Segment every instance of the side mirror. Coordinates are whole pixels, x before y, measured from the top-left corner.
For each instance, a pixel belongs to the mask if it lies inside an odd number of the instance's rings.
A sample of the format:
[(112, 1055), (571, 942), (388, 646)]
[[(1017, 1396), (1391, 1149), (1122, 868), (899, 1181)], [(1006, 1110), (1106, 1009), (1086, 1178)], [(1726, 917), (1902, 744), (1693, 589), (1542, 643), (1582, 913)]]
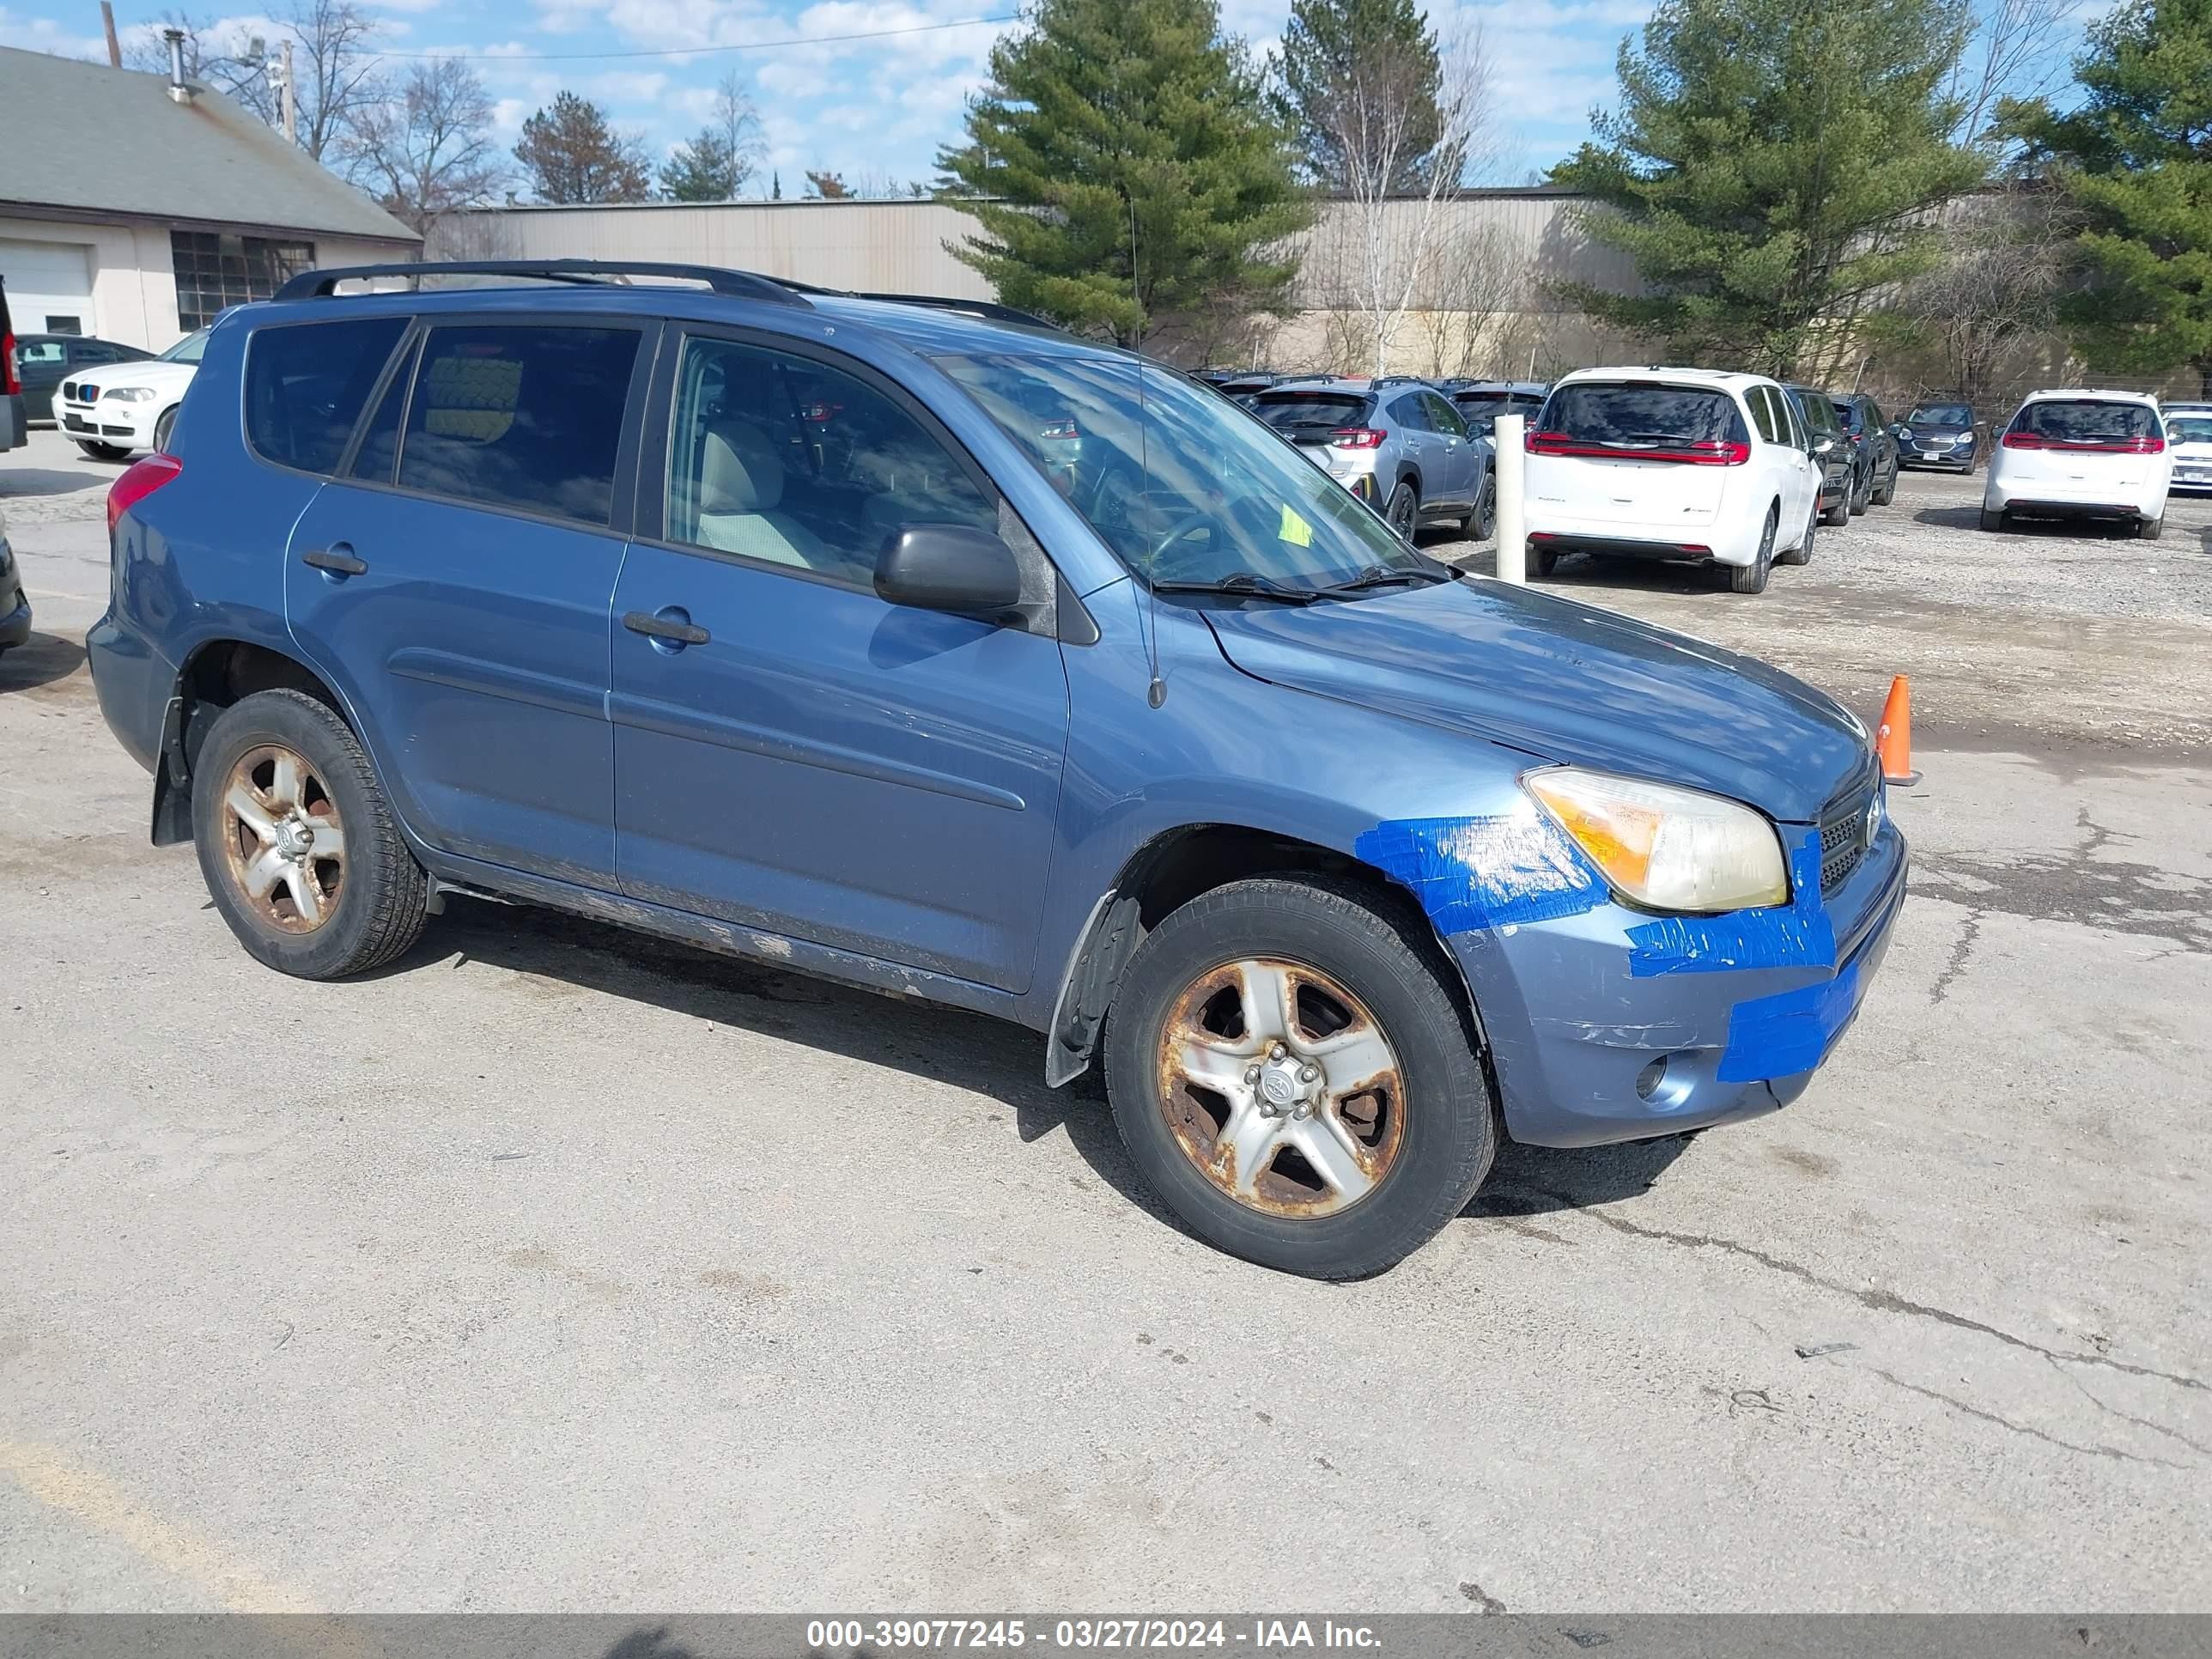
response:
[(996, 534), (969, 526), (949, 524), (923, 524), (907, 526), (889, 538), (878, 556), (872, 582), (878, 598), (890, 604), (991, 620), (1002, 617), (1021, 603), (1021, 574), (1013, 553)]
[(1815, 439), (1811, 447), (1811, 453), (1816, 455), (1826, 455), (1832, 452), (1835, 447), (1833, 438), (1826, 436), (1821, 436)]

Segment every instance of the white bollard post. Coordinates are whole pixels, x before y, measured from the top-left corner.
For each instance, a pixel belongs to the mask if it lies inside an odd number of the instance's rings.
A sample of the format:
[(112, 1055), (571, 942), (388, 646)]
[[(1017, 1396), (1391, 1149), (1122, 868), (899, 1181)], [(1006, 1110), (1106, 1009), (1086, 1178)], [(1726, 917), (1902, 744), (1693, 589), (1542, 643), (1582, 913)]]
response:
[(1492, 433), (1496, 465), (1496, 520), (1497, 534), (1496, 574), (1499, 580), (1522, 586), (1526, 582), (1524, 494), (1525, 459), (1524, 434), (1526, 417), (1515, 413), (1497, 416)]

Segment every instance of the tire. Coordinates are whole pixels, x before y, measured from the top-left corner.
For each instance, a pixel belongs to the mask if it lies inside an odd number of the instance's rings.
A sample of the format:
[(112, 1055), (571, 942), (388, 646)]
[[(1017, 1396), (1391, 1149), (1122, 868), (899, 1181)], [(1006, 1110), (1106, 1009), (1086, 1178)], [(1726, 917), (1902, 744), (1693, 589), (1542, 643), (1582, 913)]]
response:
[(2160, 539), (2163, 529), (2163, 515), (2155, 520), (2139, 521), (2136, 532), (2139, 539), (2151, 541)]
[(1893, 461), (1883, 486), (1872, 495), (1872, 504), (1885, 507), (1890, 506), (1894, 502), (1901, 467), (1898, 462)]
[(154, 450), (157, 453), (167, 453), (170, 438), (178, 410), (173, 407), (162, 412), (157, 421), (154, 433)]
[(1770, 508), (1764, 525), (1761, 541), (1753, 564), (1747, 567), (1728, 567), (1731, 589), (1738, 594), (1754, 595), (1765, 592), (1776, 558), (1774, 545), (1778, 532), (1778, 505)]
[(1494, 535), (1496, 526), (1496, 496), (1494, 475), (1486, 472), (1480, 490), (1476, 509), (1467, 522), (1467, 532), (1473, 539), (1486, 540)]
[(1847, 524), (1851, 512), (1850, 502), (1856, 484), (1848, 481), (1844, 490), (1832, 507), (1826, 510), (1821, 518), (1821, 522), (1832, 527), (1839, 527)]
[(2008, 529), (2008, 514), (2002, 509), (1990, 509), (1985, 506), (1980, 510), (1979, 526), (1982, 531), (1989, 532), (2002, 532)]
[(1553, 549), (1529, 550), (1524, 548), (1524, 571), (1529, 577), (1538, 580), (1550, 580), (1556, 570), (1560, 554)]
[(1395, 532), (1410, 544), (1413, 542), (1418, 526), (1419, 507), (1418, 493), (1409, 481), (1401, 481), (1391, 494), (1385, 510), (1386, 520)]
[[(1193, 1233), (1219, 1249), (1277, 1270), (1327, 1280), (1361, 1278), (1385, 1270), (1419, 1247), (1458, 1214), (1489, 1171), (1497, 1148), (1496, 1110), (1462, 1012), (1434, 965), (1435, 941), (1353, 886), (1293, 878), (1254, 878), (1213, 890), (1170, 915), (1139, 947), (1109, 1015), (1105, 1040), (1109, 1097), (1125, 1145), (1139, 1171)], [(1268, 989), (1287, 984), (1302, 1018), (1322, 981), (1360, 1004), (1345, 1032), (1370, 1021), (1395, 1088), (1345, 1097), (1346, 1115), (1326, 1104), (1308, 1121), (1278, 1115), (1249, 1200), (1233, 1194), (1235, 1158), (1210, 1167), (1200, 1160), (1217, 1128), (1204, 1096), (1171, 1086), (1164, 1054), (1192, 1052), (1190, 1042), (1166, 1043), (1169, 1030), (1200, 1029), (1185, 1022), (1191, 1008), (1277, 1006)], [(1373, 1184), (1350, 1202), (1316, 1173), (1321, 1165), (1282, 1157), (1292, 1137), (1326, 1136), (1342, 1167), (1367, 1180), (1336, 1125), (1357, 1121), (1364, 1101), (1376, 1107)], [(1282, 1078), (1272, 1074), (1243, 1095), (1249, 1123), (1264, 1122), (1255, 1106)], [(1297, 1212), (1302, 1188), (1285, 1170), (1311, 1175), (1321, 1206)], [(1268, 963), (1304, 969), (1304, 979), (1269, 975)], [(1225, 1093), (1213, 1096), (1224, 1114), (1235, 1110)], [(1233, 1055), (1224, 1075), (1237, 1087)]]
[(124, 459), (129, 453), (126, 449), (101, 442), (76, 440), (76, 446), (88, 459), (108, 462)]
[(1848, 512), (1850, 516), (1861, 515), (1867, 511), (1872, 501), (1873, 491), (1873, 473), (1869, 467), (1863, 483), (1855, 475), (1849, 501)]
[[(1797, 547), (1772, 555), (1773, 563), (1800, 567), (1809, 564), (1814, 555), (1820, 519), (1816, 502), (1814, 511), (1809, 515), (1805, 532)], [(1778, 514), (1778, 505), (1770, 512), (1770, 520), (1775, 520)], [(1772, 540), (1778, 533), (1778, 530), (1771, 533), (1767, 544), (1771, 548)]]
[[(380, 966), (402, 953), (420, 936), (427, 916), (428, 878), (403, 841), (372, 766), (349, 729), (329, 706), (298, 690), (276, 690), (245, 697), (216, 719), (196, 759), (192, 811), (195, 844), (210, 898), (247, 952), (269, 968), (307, 980), (336, 980)], [(236, 782), (241, 782), (274, 830), (253, 830), (229, 802)], [(253, 865), (286, 869), (258, 899), (249, 890)], [(317, 828), (326, 848), (332, 819), (343, 836), (342, 857), (315, 857)], [(288, 787), (276, 766), (289, 753), (297, 781)], [(295, 856), (270, 866), (270, 857), (290, 846)], [(311, 901), (321, 913), (312, 923), (305, 913)]]

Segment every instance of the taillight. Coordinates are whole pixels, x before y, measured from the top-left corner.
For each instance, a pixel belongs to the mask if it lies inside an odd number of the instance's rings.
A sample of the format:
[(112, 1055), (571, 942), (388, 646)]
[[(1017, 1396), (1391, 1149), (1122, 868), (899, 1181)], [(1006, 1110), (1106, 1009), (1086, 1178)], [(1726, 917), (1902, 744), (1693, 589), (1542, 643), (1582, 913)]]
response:
[(2018, 450), (2061, 450), (2071, 453), (2142, 454), (2146, 455), (2163, 453), (2166, 442), (2162, 437), (2150, 436), (2108, 441), (2063, 440), (2026, 432), (2008, 432), (2001, 441), (2002, 447)]
[(1747, 442), (1720, 440), (1696, 441), (1666, 447), (1647, 447), (1579, 441), (1565, 433), (1549, 431), (1528, 433), (1523, 443), (1527, 452), (1537, 455), (1623, 459), (1708, 465), (1735, 465), (1748, 464), (1752, 449)]
[(1047, 423), (1039, 429), (1039, 437), (1048, 440), (1073, 440), (1080, 436), (1077, 422), (1072, 419)]
[(118, 477), (107, 496), (106, 513), (108, 530), (112, 533), (121, 514), (181, 474), (181, 462), (173, 455), (156, 453), (134, 464)]
[(16, 341), (12, 332), (0, 333), (0, 395), (13, 395), (21, 392), (21, 384), (15, 361)]
[(1385, 434), (1376, 428), (1347, 428), (1335, 430), (1331, 436), (1332, 447), (1350, 449), (1377, 449), (1384, 441)]

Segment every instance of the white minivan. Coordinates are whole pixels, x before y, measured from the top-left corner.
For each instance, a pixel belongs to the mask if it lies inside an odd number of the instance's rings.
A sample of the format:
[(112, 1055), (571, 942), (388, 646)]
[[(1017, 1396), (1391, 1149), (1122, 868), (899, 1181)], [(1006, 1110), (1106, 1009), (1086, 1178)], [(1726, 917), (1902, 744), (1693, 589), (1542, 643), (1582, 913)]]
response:
[(1562, 555), (1577, 552), (1632, 558), (1715, 563), (1728, 568), (1735, 592), (1762, 592), (1773, 563), (1805, 564), (1813, 551), (1821, 469), (1802, 418), (1779, 383), (1753, 374), (1656, 367), (1592, 368), (1571, 374), (1555, 384), (1526, 434), (1525, 519), (1530, 574), (1547, 577)]
[(2156, 539), (2161, 531), (2172, 461), (2159, 405), (2151, 396), (2125, 391), (2068, 389), (2034, 392), (2021, 404), (1991, 453), (1980, 520), (1984, 531), (2002, 531), (2012, 516), (2094, 519), (2132, 524), (2142, 538)]

